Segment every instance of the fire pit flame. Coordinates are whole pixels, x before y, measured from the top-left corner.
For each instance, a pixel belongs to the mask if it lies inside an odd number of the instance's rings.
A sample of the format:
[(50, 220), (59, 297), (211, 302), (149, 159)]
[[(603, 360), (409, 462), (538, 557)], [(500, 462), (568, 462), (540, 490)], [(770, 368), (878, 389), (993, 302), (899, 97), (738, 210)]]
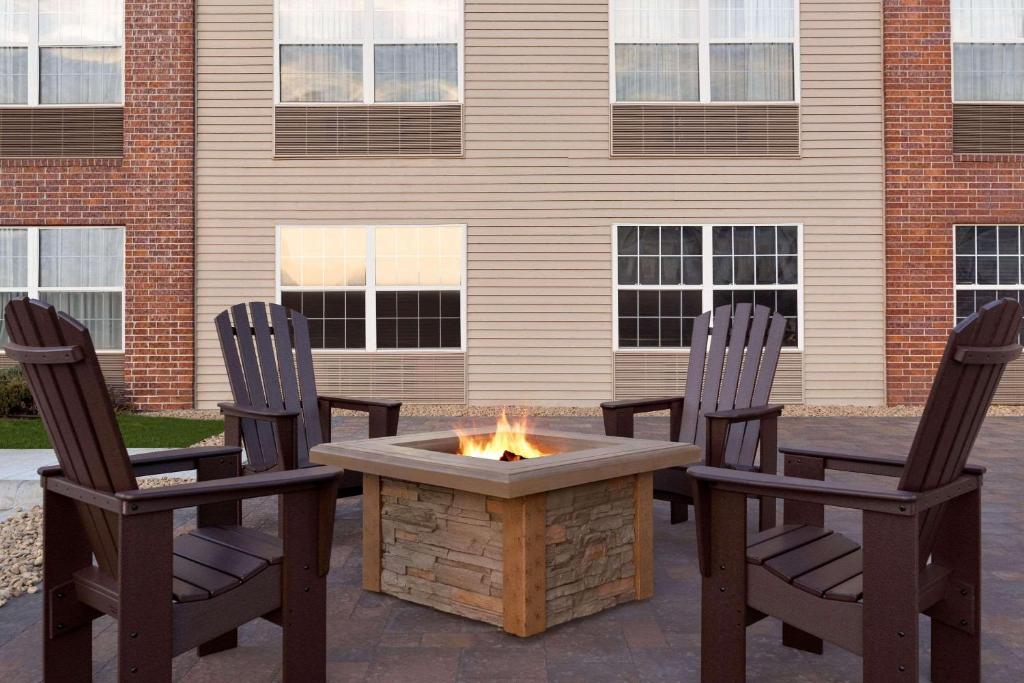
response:
[(503, 411), (498, 420), (495, 432), (490, 438), (469, 436), (457, 431), (459, 438), (459, 454), (461, 455), (509, 462), (524, 459), (542, 457), (550, 454), (536, 447), (528, 438), (528, 425), (525, 417), (513, 422), (509, 421), (506, 415)]

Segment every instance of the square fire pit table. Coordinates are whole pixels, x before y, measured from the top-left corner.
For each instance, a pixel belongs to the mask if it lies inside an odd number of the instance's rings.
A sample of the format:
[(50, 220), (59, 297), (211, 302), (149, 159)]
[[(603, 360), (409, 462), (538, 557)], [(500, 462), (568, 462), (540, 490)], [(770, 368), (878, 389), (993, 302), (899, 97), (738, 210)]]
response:
[(459, 455), (459, 436), (490, 437), (493, 427), (324, 444), (311, 449), (310, 461), (363, 472), (363, 588), (500, 626), (517, 636), (531, 636), (551, 626), (595, 613), (627, 601), (649, 598), (653, 593), (653, 471), (693, 463), (700, 459), (700, 449), (690, 444), (529, 429), (529, 440), (552, 455), (509, 462)]

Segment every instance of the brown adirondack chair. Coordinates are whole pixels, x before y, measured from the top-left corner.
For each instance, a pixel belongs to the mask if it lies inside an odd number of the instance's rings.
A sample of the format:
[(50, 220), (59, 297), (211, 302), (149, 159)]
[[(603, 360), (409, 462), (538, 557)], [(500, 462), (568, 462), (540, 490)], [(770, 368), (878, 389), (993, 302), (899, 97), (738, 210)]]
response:
[[(980, 680), (980, 491), (983, 469), (967, 465), (967, 460), (1006, 364), (1021, 354), (1017, 338), (1023, 310), (1015, 300), (992, 302), (957, 325), (951, 333), (907, 460), (809, 451), (790, 451), (784, 467), (799, 476), (779, 476), (701, 466), (689, 469), (696, 484), (699, 553), (702, 576), (702, 680), (718, 682), (745, 680), (745, 627), (767, 616), (779, 617), (805, 646), (820, 637), (864, 657), (863, 680), (877, 682), (918, 681), (918, 614), (931, 616), (931, 680), (964, 683)], [(745, 500), (750, 494), (785, 498), (785, 524), (747, 538)], [(863, 510), (863, 546), (824, 527), (824, 505)], [(819, 481), (827, 469), (900, 477), (896, 487)]]
[[(181, 449), (128, 458), (88, 329), (44, 302), (20, 298), (9, 303), (4, 314), (11, 341), (4, 350), (22, 365), (60, 464), (40, 471), (44, 493), (44, 603), (43, 674), (46, 681), (88, 681), (92, 673), (92, 621), (105, 613), (117, 619), (118, 680), (170, 681), (172, 656), (198, 646), (200, 656), (235, 647), (237, 626), (261, 616), (283, 626), (284, 678), (291, 681), (325, 680), (325, 598), (338, 470), (332, 467), (240, 477), (241, 457), (239, 448)], [(278, 494), (282, 501), (282, 539), (240, 526), (240, 500)], [(199, 483), (138, 490), (136, 476), (197, 469)], [(173, 511), (198, 506), (198, 529), (176, 539), (173, 535)]]
[[(785, 332), (785, 319), (764, 305), (736, 304), (734, 316), (731, 306), (722, 306), (695, 318), (684, 395), (610, 401), (601, 404), (606, 434), (610, 436), (634, 437), (634, 414), (664, 410), (670, 410), (670, 440), (703, 444), (705, 439), (705, 423), (716, 439), (724, 439), (724, 449), (715, 452), (720, 460), (711, 464), (739, 469), (775, 473), (777, 465), (777, 420), (783, 406), (768, 404)], [(688, 506), (693, 504), (690, 481), (685, 467), (658, 470), (654, 476), (654, 498), (670, 501), (672, 524), (688, 520)], [(775, 500), (761, 499), (762, 528), (773, 526), (775, 521)], [(754, 464), (760, 450), (759, 465)]]
[[(399, 401), (361, 399), (347, 396), (324, 396), (317, 394), (308, 321), (301, 313), (276, 304), (253, 303), (236, 305), (218, 315), (215, 320), (234, 401), (220, 404), (225, 420), (225, 442), (232, 445), (244, 445), (249, 469), (257, 472), (275, 468), (291, 469), (309, 466), (308, 455), (310, 448), (330, 440), (332, 407), (368, 413), (370, 438), (396, 435), (401, 405)], [(361, 473), (345, 471), (340, 483), (339, 496), (361, 494), (362, 478)], [(281, 434), (291, 438), (292, 432), (298, 436), (295, 457), (281, 447)]]

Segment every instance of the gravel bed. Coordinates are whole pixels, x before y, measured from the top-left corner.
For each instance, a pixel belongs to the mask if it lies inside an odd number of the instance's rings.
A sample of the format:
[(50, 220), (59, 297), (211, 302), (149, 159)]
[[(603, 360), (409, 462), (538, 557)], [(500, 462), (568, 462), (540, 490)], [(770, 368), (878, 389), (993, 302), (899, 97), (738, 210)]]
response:
[[(26, 593), (31, 594), (38, 592), (42, 576), (42, 506), (36, 506), (27, 511), (19, 511), (12, 516), (0, 522), (0, 608), (10, 599)], [(191, 478), (171, 477), (158, 477), (139, 480), (139, 488), (152, 488), (189, 482)]]

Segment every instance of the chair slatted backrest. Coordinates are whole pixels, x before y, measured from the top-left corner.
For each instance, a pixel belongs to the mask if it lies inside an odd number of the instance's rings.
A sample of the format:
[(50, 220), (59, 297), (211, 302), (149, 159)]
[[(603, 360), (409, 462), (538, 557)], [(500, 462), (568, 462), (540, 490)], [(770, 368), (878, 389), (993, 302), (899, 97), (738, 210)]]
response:
[[(260, 302), (234, 305), (214, 319), (235, 404), (245, 407), (299, 411), (298, 442), (298, 464), (308, 463), (308, 450), (324, 441), (319, 418), (308, 320), (302, 314), (279, 305)], [(250, 469), (261, 472), (277, 465), (278, 458), (273, 425), (243, 418), (241, 429)]]
[[(703, 444), (705, 436), (704, 414), (708, 412), (767, 405), (778, 365), (785, 329), (785, 318), (764, 306), (742, 303), (735, 306), (721, 306), (695, 319), (686, 382), (680, 439)], [(733, 424), (726, 443), (725, 464), (752, 467), (756, 456), (760, 425), (754, 422)]]
[[(1008, 363), (1020, 354), (1018, 338), (1022, 315), (1021, 306), (1016, 301), (1005, 299), (988, 304), (956, 326), (950, 335), (917, 430), (899, 486), (903, 490), (919, 492), (939, 487), (952, 481), (963, 471), (999, 382)], [(931, 552), (945, 506), (939, 505), (926, 511), (921, 519), (920, 562), (923, 566)]]
[[(5, 310), (5, 319), (11, 342), (5, 348), (8, 356), (20, 363), (63, 472), (68, 479), (82, 486), (108, 493), (137, 489), (136, 482), (89, 332), (82, 324), (45, 302), (23, 298), (10, 301)], [(80, 504), (78, 508), (87, 537), (100, 568), (112, 577), (117, 578), (119, 540), (117, 516), (110, 512)]]

